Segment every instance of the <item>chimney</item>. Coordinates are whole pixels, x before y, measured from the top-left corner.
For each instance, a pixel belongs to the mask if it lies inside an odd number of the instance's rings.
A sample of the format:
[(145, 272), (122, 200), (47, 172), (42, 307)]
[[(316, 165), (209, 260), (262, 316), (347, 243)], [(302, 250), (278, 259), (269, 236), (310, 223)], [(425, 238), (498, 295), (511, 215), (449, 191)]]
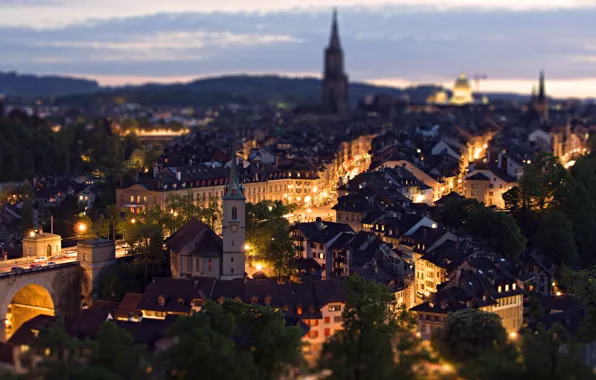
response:
[(315, 225), (318, 231), (322, 230), (323, 226), (322, 218), (321, 217), (317, 217), (316, 220)]
[(176, 177), (177, 181), (181, 181), (181, 171), (177, 170), (176, 171)]

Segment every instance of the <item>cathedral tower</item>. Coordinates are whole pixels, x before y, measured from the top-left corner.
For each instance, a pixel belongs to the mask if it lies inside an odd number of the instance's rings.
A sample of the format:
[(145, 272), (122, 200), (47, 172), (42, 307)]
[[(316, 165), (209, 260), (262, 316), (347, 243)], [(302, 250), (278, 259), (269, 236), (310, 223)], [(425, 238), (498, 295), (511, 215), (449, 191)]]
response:
[(348, 77), (344, 70), (344, 56), (340, 41), (337, 17), (337, 10), (334, 10), (330, 40), (328, 47), (325, 50), (325, 56), (323, 82), (322, 97), (322, 105), (325, 113), (334, 114), (340, 116), (345, 116), (348, 111)]
[(242, 278), (245, 273), (245, 223), (246, 215), (245, 211), (246, 201), (238, 174), (236, 149), (234, 143), (229, 181), (223, 197), (223, 246), (222, 269), (222, 279)]
[(544, 71), (541, 71), (539, 81), (538, 94), (535, 100), (534, 105), (535, 108), (542, 121), (548, 121), (549, 117), (549, 110), (548, 101), (546, 97), (545, 90), (545, 76)]

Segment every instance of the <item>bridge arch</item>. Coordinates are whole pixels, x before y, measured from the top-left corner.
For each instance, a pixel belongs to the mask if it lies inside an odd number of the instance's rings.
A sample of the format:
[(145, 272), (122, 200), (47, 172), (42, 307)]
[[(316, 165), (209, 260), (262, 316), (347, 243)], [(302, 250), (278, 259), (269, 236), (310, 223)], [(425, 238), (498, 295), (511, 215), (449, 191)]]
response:
[(2, 327), (0, 323), (0, 341), (5, 341), (24, 323), (40, 314), (49, 315), (54, 315), (58, 301), (55, 290), (50, 281), (42, 276), (23, 276), (10, 283), (9, 291), (0, 300), (0, 321), (4, 322)]

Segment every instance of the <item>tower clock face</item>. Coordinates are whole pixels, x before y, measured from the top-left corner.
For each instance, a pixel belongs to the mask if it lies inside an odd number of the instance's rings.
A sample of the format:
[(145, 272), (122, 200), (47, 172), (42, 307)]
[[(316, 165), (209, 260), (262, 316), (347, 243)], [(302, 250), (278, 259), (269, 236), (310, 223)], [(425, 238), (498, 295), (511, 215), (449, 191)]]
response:
[(237, 232), (239, 228), (238, 224), (231, 224), (230, 227), (231, 232), (235, 233), (236, 232)]

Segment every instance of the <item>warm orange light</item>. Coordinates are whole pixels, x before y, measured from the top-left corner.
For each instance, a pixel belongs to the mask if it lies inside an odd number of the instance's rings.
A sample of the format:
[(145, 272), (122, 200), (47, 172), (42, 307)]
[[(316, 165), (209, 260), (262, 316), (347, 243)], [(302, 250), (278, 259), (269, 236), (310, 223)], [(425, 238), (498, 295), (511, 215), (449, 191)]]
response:
[(133, 224), (137, 223), (136, 222), (136, 219), (134, 218), (133, 218), (129, 221)]

